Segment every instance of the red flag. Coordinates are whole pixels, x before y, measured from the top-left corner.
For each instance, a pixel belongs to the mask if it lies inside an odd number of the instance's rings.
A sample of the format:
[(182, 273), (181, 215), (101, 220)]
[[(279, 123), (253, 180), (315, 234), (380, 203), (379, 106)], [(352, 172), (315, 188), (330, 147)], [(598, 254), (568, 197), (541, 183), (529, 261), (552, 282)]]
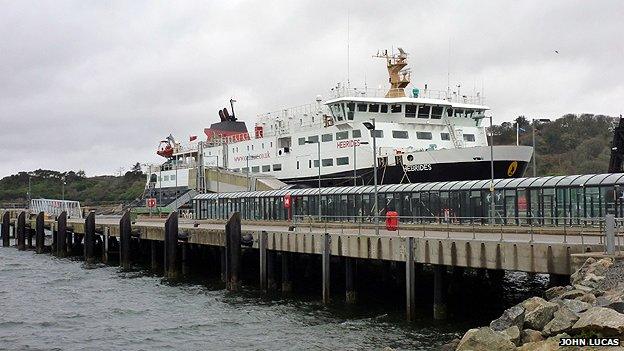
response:
[(190, 135), (189, 140), (189, 141), (193, 141), (197, 139), (197, 135)]

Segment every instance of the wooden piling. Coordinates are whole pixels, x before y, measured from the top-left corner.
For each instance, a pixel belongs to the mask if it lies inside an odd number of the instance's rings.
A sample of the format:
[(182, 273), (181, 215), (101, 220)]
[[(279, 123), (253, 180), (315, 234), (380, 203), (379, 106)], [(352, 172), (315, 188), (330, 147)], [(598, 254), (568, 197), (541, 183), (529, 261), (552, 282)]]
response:
[(25, 215), (26, 215), (24, 211), (21, 211), (18, 216), (17, 221), (16, 238), (17, 236), (17, 246), (18, 250), (22, 251), (26, 250), (26, 234), (25, 219)]
[(189, 272), (189, 264), (188, 260), (189, 248), (189, 244), (185, 242), (181, 242), (181, 257), (182, 275), (184, 276), (188, 276)]
[(415, 274), (414, 251), (414, 238), (409, 236), (406, 240), (406, 270), (405, 268), (406, 275), (405, 279), (406, 289), (406, 316), (408, 321), (415, 321)]
[(447, 308), (445, 299), (444, 288), (444, 277), (446, 273), (445, 270), (446, 270), (445, 266), (441, 265), (433, 265), (434, 273), (434, 293), (433, 312), (433, 316), (435, 320), (442, 320), (446, 319), (447, 315)]
[(122, 269), (126, 270), (130, 269), (131, 265), (131, 232), (132, 230), (131, 225), (130, 212), (126, 211), (120, 220), (119, 224), (119, 228), (120, 254), (120, 265)]
[(178, 236), (178, 212), (174, 210), (168, 217), (165, 223), (165, 231), (164, 254), (164, 265), (165, 277), (171, 279), (176, 279), (179, 277), (178, 260), (177, 250)]
[(260, 289), (263, 291), (267, 291), (267, 256), (268, 236), (266, 231), (261, 231), (259, 238), (259, 273)]
[(283, 294), (288, 294), (292, 293), (293, 289), (293, 284), (291, 272), (292, 270), (292, 254), (289, 252), (282, 252), (282, 285), (281, 289)]
[(95, 258), (94, 254), (95, 248), (95, 212), (91, 210), (85, 219), (84, 248), (84, 259), (87, 264), (91, 264), (95, 262)]
[(222, 282), (227, 284), (226, 269), (227, 263), (226, 254), (226, 250), (225, 246), (218, 248), (220, 263), (220, 277)]
[(66, 244), (65, 249), (66, 247), (66, 256), (68, 257), (72, 255), (73, 249), (73, 234), (69, 228), (67, 231), (66, 229)]
[(104, 264), (108, 264), (109, 260), (110, 230), (108, 227), (105, 227), (103, 231), (102, 248), (102, 261)]
[(44, 212), (39, 212), (36, 217), (35, 238), (36, 253), (40, 254), (44, 252), (45, 242), (44, 219)]
[(351, 257), (345, 257), (345, 300), (347, 304), (352, 304), (356, 303), (355, 274), (356, 276), (356, 259)]
[(151, 268), (153, 272), (160, 270), (161, 266), (160, 260), (159, 257), (160, 256), (159, 252), (158, 242), (155, 240), (150, 240), (151, 258)]
[(240, 243), (241, 235), (241, 218), (239, 212), (233, 212), (225, 226), (226, 248), (226, 286), (229, 291), (238, 291), (240, 288), (240, 282), (239, 278), (241, 262), (241, 247)]
[(67, 214), (65, 210), (57, 217), (57, 223), (56, 246), (56, 255), (59, 257), (67, 257)]
[(267, 291), (273, 291), (277, 289), (276, 264), (276, 258), (277, 254), (273, 251), (267, 251)]
[(330, 270), (331, 248), (331, 241), (329, 233), (323, 233), (322, 258), (322, 295), (323, 303), (330, 303)]
[(2, 246), (5, 247), (9, 247), (10, 245), (10, 213), (8, 212), (4, 212), (3, 214), (1, 227), (2, 241)]

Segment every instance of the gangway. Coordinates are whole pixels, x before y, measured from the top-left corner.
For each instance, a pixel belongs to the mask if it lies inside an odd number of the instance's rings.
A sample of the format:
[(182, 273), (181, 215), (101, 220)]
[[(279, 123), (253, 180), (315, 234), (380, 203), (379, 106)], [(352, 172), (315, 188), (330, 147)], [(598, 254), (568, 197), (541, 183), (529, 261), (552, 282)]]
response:
[(35, 213), (44, 212), (46, 215), (55, 217), (61, 214), (61, 212), (66, 211), (68, 218), (75, 218), (82, 219), (83, 217), (82, 210), (79, 202), (77, 201), (66, 200), (48, 199), (32, 199), (29, 208), (31, 213)]

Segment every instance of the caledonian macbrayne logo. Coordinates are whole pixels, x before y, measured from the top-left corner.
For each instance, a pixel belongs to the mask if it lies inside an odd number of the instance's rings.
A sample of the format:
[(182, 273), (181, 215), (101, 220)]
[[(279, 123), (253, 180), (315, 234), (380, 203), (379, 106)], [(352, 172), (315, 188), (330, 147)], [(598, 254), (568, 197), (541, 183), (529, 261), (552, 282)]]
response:
[(508, 176), (510, 177), (514, 175), (516, 171), (518, 166), (518, 162), (517, 161), (513, 161), (509, 166), (507, 172)]

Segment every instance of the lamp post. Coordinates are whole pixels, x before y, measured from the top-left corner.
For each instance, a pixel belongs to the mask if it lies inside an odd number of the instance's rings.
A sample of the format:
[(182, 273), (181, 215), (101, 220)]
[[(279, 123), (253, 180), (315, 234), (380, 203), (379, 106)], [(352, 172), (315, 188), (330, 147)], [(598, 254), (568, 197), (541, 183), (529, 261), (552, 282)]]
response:
[(247, 155), (246, 158), (246, 167), (247, 175), (246, 173), (247, 179), (247, 190), (250, 191), (251, 191), (250, 178), (249, 160), (249, 155)]
[(490, 122), (490, 138), (489, 142), (490, 146), (490, 189), (490, 203), (491, 221), (493, 225), (495, 221), (495, 199), (494, 176), (494, 150), (493, 145), (494, 147), (493, 140), (493, 116), (479, 116), (477, 117), (473, 117), (477, 123), (484, 118), (488, 118)]
[(533, 156), (533, 177), (537, 177), (536, 158), (536, 141), (535, 136), (536, 122), (549, 122), (552, 120), (548, 119), (532, 119), (532, 136)]
[(375, 227), (375, 231), (376, 235), (379, 235), (379, 219), (378, 196), (378, 187), (377, 174), (378, 174), (376, 146), (376, 128), (374, 117), (370, 122), (364, 122), (363, 124), (370, 132), (372, 137), (373, 143), (373, 154), (374, 160), (373, 164), (374, 168), (374, 195), (375, 197), (374, 201)]
[(353, 141), (353, 170), (354, 186), (357, 186), (357, 161), (356, 163), (357, 158), (356, 147), (360, 145), (366, 145), (370, 143), (363, 141), (356, 142), (355, 138)]
[(318, 214), (319, 222), (321, 219), (321, 208), (322, 210), (321, 203), (321, 157), (320, 140), (316, 139), (318, 140), (315, 142), (308, 140), (305, 141), (306, 144), (312, 144), (316, 143), (317, 145), (317, 149), (318, 169)]

